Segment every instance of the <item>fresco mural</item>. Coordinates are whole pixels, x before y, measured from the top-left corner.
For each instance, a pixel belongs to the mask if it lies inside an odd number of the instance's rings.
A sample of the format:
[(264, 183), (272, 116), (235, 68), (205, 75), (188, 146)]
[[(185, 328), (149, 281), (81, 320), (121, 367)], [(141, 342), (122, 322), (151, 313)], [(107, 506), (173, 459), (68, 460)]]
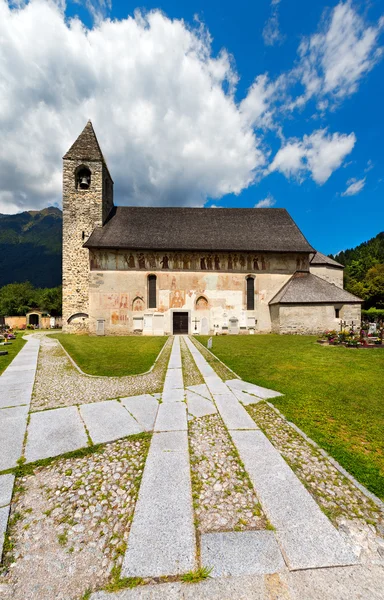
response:
[(283, 261), (280, 255), (272, 255), (237, 253), (177, 253), (135, 252), (113, 251), (90, 251), (90, 270), (147, 270), (170, 271), (174, 270), (181, 271), (185, 270), (200, 271), (231, 271), (240, 272), (261, 271), (292, 272), (292, 270), (309, 270), (308, 256), (299, 255), (285, 256)]

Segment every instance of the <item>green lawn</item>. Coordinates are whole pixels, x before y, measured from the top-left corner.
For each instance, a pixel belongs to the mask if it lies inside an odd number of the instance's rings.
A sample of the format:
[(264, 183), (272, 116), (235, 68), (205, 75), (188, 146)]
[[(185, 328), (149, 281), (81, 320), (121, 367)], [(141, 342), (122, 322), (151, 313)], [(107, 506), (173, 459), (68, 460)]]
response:
[(106, 337), (82, 336), (67, 334), (55, 334), (51, 336), (58, 339), (66, 350), (81, 369), (87, 374), (103, 376), (123, 376), (139, 374), (148, 371), (154, 363), (168, 337), (138, 337), (132, 336)]
[[(244, 380), (280, 391), (285, 397), (273, 399), (273, 403), (290, 420), (296, 424), (335, 458), (363, 484), (384, 500), (384, 351), (380, 349), (364, 350), (348, 349), (343, 347), (323, 346), (316, 343), (316, 338), (311, 336), (256, 335), (252, 336), (225, 336), (213, 337), (212, 351)], [(208, 338), (201, 336), (200, 340), (205, 344)]]
[(0, 346), (0, 351), (8, 351), (8, 355), (0, 356), (0, 376), (6, 368), (11, 362), (22, 348), (26, 342), (22, 338), (23, 333), (18, 333), (16, 339), (17, 340), (10, 340), (13, 344), (9, 346)]

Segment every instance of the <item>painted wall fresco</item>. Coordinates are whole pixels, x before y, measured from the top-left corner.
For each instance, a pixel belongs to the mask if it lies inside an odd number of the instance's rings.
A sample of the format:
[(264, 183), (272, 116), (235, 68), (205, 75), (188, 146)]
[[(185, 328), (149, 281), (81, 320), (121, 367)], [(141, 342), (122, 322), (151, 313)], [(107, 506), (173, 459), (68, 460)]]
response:
[(309, 270), (308, 255), (237, 253), (172, 253), (105, 251), (94, 250), (90, 252), (90, 270), (131, 270), (176, 271), (213, 271), (264, 272), (293, 272), (297, 270)]

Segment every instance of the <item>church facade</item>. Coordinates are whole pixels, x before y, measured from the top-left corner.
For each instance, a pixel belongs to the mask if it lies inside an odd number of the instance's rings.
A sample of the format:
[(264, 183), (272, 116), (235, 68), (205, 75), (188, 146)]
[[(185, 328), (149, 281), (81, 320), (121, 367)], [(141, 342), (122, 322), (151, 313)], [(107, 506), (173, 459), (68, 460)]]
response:
[(107, 335), (164, 335), (182, 333), (196, 334), (317, 333), (329, 329), (340, 329), (340, 323), (359, 325), (361, 301), (343, 289), (343, 266), (313, 249), (285, 209), (209, 209), (168, 207), (115, 207), (113, 201), (113, 182), (91, 123), (90, 121), (63, 159), (63, 331)]

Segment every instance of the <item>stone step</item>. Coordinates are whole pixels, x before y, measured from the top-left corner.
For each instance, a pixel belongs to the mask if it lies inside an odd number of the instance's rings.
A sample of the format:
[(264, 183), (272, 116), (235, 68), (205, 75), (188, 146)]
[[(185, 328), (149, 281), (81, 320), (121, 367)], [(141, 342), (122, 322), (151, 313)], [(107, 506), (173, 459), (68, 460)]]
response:
[(121, 577), (156, 577), (177, 575), (196, 569), (196, 543), (193, 516), (187, 431), (174, 432), (154, 433), (145, 466), (142, 480), (121, 573)]
[(272, 524), (277, 528), (277, 537), (290, 570), (340, 566), (357, 564), (358, 561), (352, 550), (321, 510), (315, 501), (276, 449), (261, 431), (233, 431), (230, 434), (258, 495), (264, 510)]

